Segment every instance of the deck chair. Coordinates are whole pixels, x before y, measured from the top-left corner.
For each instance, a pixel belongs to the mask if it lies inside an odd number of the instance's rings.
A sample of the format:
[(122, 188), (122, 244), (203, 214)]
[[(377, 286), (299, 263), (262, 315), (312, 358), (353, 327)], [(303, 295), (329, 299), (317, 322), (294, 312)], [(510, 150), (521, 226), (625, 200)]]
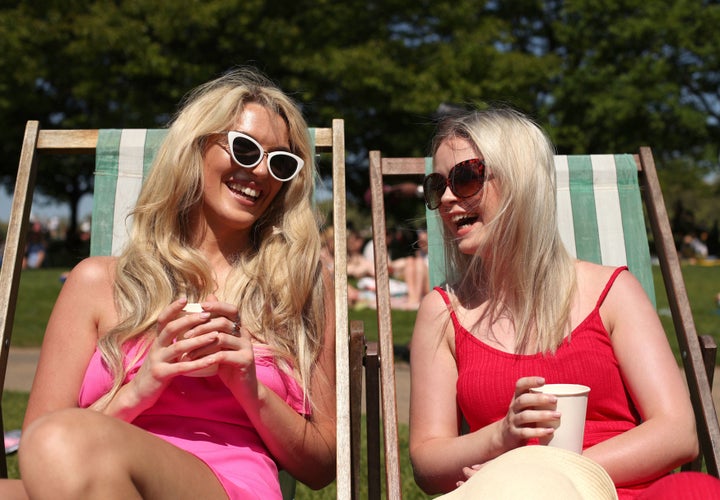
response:
[[(96, 158), (96, 175), (91, 240), (91, 255), (117, 255), (128, 235), (125, 216), (134, 204), (144, 176), (166, 131), (138, 129), (108, 130), (41, 130), (38, 121), (28, 121), (26, 128), (17, 177), (0, 280), (0, 387), (4, 386), (23, 253), (40, 153), (55, 154), (94, 154)], [(334, 119), (331, 128), (313, 128), (309, 130), (317, 154), (326, 152), (331, 155), (333, 178), (333, 213), (335, 228), (335, 285), (337, 408), (337, 497), (344, 499), (358, 498), (359, 479), (361, 388), (357, 381), (351, 382), (351, 371), (361, 381), (365, 342), (361, 323), (353, 322), (351, 340), (348, 322), (346, 259), (346, 233), (344, 120)], [(283, 482), (284, 498), (294, 498), (294, 480), (285, 478)], [(7, 465), (3, 454), (0, 464), (0, 475), (7, 478)]]
[[(700, 470), (702, 459), (708, 472), (717, 477), (720, 458), (720, 429), (712, 398), (711, 389), (715, 363), (716, 345), (712, 335), (697, 335), (655, 167), (651, 149), (643, 146), (637, 154), (573, 156), (556, 156), (559, 223), (563, 241), (571, 253), (581, 259), (613, 266), (626, 265), (639, 280), (650, 298), (656, 304), (648, 241), (643, 212), (644, 201), (670, 307), (695, 414), (701, 453), (695, 462), (685, 465), (685, 469)], [(386, 389), (390, 393), (395, 386), (391, 363), (386, 360), (385, 353), (392, 352), (392, 331), (388, 285), (383, 186), (390, 179), (413, 179), (419, 183), (425, 174), (432, 171), (432, 158), (383, 158), (379, 151), (370, 151), (369, 160), (378, 308), (378, 330), (380, 349), (382, 387), (384, 402)], [(431, 287), (444, 282), (443, 244), (441, 240), (437, 215), (431, 212), (427, 216), (429, 240), (429, 268)], [(397, 474), (394, 463), (388, 474)], [(397, 447), (396, 443), (386, 444), (386, 455), (388, 446)]]

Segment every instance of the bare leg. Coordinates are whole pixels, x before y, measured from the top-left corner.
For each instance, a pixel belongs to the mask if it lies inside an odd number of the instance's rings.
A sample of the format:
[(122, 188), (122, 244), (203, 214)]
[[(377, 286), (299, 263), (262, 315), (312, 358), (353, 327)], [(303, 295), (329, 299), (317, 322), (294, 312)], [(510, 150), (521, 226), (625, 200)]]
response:
[(404, 260), (406, 261), (404, 277), (408, 287), (408, 307), (417, 307), (421, 297), (421, 291), (422, 283), (418, 281), (417, 258), (413, 256), (409, 256)]
[(194, 456), (133, 425), (91, 410), (69, 409), (53, 413), (40, 418), (27, 428), (23, 435), (19, 452), (19, 460), (22, 479), (29, 496), (34, 499), (93, 498), (112, 499), (152, 498), (157, 499), (226, 499), (227, 495), (218, 480), (206, 464)]
[(418, 257), (417, 260), (418, 276), (418, 280), (421, 285), (421, 292), (420, 297), (421, 299), (430, 292), (430, 285), (429, 272), (428, 265), (426, 261), (423, 257)]

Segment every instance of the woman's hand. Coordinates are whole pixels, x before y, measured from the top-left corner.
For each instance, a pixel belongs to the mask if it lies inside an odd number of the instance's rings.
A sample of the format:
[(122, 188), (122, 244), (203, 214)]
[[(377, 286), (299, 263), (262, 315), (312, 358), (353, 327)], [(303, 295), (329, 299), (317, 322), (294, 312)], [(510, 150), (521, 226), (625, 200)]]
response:
[[(507, 413), (500, 426), (502, 442), (510, 449), (523, 445), (528, 439), (544, 437), (552, 434), (554, 430), (549, 423), (560, 418), (560, 413), (556, 410), (557, 400), (556, 396), (548, 394), (530, 393), (530, 389), (544, 385), (545, 381), (543, 377), (524, 377), (517, 380), (515, 391)], [(543, 424), (546, 426), (540, 426), (536, 424)]]
[(210, 330), (216, 333), (215, 341), (192, 351), (187, 354), (187, 360), (204, 360), (206, 366), (216, 366), (216, 372), (225, 385), (229, 387), (239, 400), (244, 403), (257, 399), (258, 385), (256, 376), (254, 354), (250, 332), (245, 328), (241, 326), (237, 308), (233, 305), (217, 301), (214, 296), (209, 296), (207, 301), (202, 303), (203, 310), (211, 315), (212, 319), (191, 329), (185, 334), (185, 338), (195, 338), (199, 336), (207, 335)]
[(466, 480), (458, 481), (456, 484), (457, 487), (460, 487), (466, 481), (469, 479), (486, 464), (476, 464), (470, 467), (464, 467), (462, 472)]
[(157, 324), (158, 335), (153, 342), (143, 363), (131, 383), (136, 398), (142, 407), (149, 407), (154, 403), (171, 380), (177, 376), (187, 374), (206, 367), (211, 364), (211, 360), (190, 357), (190, 353), (209, 348), (217, 343), (217, 332), (202, 326), (207, 325), (212, 321), (210, 312), (183, 315), (182, 310), (188, 301), (183, 298), (172, 303), (159, 314)]
[(131, 381), (124, 385), (113, 400), (102, 411), (129, 422), (156, 402), (171, 380), (179, 375), (189, 374), (212, 365), (213, 360), (209, 358), (193, 358), (189, 354), (218, 344), (218, 332), (212, 327), (202, 326), (210, 324), (213, 320), (209, 311), (196, 314), (182, 314), (183, 307), (187, 304), (187, 300), (183, 298), (172, 303), (159, 314), (157, 322), (157, 335), (151, 344), (141, 366)]

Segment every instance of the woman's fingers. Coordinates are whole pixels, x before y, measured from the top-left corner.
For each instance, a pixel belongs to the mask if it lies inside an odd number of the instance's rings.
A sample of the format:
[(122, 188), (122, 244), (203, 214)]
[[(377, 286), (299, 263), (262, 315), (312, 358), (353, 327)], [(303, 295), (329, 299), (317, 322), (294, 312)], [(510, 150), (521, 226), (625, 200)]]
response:
[(530, 389), (544, 385), (544, 377), (521, 377), (516, 383), (515, 391), (506, 418), (506, 431), (511, 445), (515, 445), (519, 441), (524, 441), (528, 439), (546, 436), (553, 432), (553, 428), (548, 425), (552, 421), (560, 418), (560, 414), (556, 409), (557, 399), (554, 395), (530, 392)]
[(516, 398), (525, 393), (529, 392), (531, 388), (540, 387), (545, 384), (545, 380), (543, 377), (535, 376), (528, 377), (523, 377), (517, 380), (515, 390), (515, 396)]
[(183, 309), (188, 302), (186, 298), (178, 299), (167, 306), (158, 316), (158, 336), (151, 354), (150, 372), (154, 378), (162, 379), (198, 370), (211, 365), (228, 364), (243, 367), (253, 362), (252, 341), (250, 333), (241, 326), (236, 305), (220, 302), (214, 295), (210, 295), (201, 303), (202, 313), (184, 313)]
[[(238, 335), (220, 332), (216, 332), (216, 341), (193, 349), (187, 352), (187, 358), (194, 359), (214, 355), (215, 353), (226, 352), (221, 356), (215, 356), (219, 360), (230, 361), (234, 360), (243, 364), (248, 358), (252, 359), (252, 345), (249, 332), (244, 328), (240, 328)], [(232, 354), (241, 351), (246, 351), (245, 356), (237, 357)]]

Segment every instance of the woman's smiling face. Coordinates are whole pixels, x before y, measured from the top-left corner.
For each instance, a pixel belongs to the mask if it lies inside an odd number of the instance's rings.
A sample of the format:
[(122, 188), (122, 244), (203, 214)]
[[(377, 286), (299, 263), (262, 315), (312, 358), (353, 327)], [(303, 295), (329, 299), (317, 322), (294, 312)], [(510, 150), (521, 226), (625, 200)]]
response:
[[(252, 168), (246, 168), (235, 163), (229, 154), (226, 135), (222, 135), (207, 144), (204, 155), (204, 180), (203, 201), (201, 212), (209, 227), (219, 230), (249, 230), (255, 222), (268, 208), (284, 184), (272, 177), (268, 170), (267, 157), (263, 158), (259, 164)], [(256, 103), (248, 103), (231, 129), (250, 135), (268, 152), (279, 150), (289, 150), (289, 138), (287, 126), (281, 116)]]
[[(496, 215), (499, 204), (499, 195), (497, 187), (492, 176), (487, 174), (484, 186), (476, 195), (466, 198), (459, 198), (447, 187), (442, 196), (439, 212), (443, 222), (455, 239), (461, 253), (470, 255), (476, 253), (482, 240), (486, 234), (486, 226)], [(441, 143), (434, 156), (434, 171), (446, 177), (454, 166), (463, 161), (475, 158), (484, 159), (481, 153), (476, 149), (471, 141), (460, 137), (450, 137)]]

